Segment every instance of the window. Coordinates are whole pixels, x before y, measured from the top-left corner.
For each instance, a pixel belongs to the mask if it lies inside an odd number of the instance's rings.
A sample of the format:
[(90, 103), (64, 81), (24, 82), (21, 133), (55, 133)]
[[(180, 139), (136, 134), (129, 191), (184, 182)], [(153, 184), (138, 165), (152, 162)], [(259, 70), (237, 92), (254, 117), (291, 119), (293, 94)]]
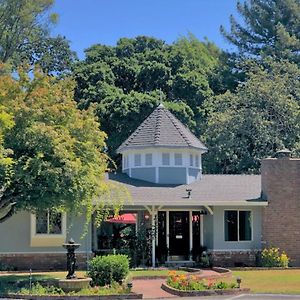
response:
[(199, 167), (200, 166), (199, 161), (199, 155), (196, 155), (195, 158), (195, 163), (196, 167)]
[(170, 165), (170, 154), (168, 153), (162, 153), (162, 165)]
[(146, 155), (145, 153), (145, 165), (147, 166), (151, 166), (152, 164), (152, 154), (151, 153), (147, 153)]
[(36, 216), (36, 234), (62, 234), (62, 213), (54, 212), (49, 212), (47, 211), (42, 213), (38, 213)]
[(224, 223), (225, 233), (225, 241), (251, 241), (252, 237), (252, 218), (251, 211), (244, 211), (228, 210), (224, 212), (224, 217), (225, 225)]
[(190, 166), (192, 167), (194, 164), (194, 159), (193, 154), (190, 154)]
[(141, 154), (135, 154), (134, 157), (134, 165), (137, 166), (141, 166)]
[(182, 165), (182, 154), (180, 153), (175, 153), (174, 157), (175, 165)]

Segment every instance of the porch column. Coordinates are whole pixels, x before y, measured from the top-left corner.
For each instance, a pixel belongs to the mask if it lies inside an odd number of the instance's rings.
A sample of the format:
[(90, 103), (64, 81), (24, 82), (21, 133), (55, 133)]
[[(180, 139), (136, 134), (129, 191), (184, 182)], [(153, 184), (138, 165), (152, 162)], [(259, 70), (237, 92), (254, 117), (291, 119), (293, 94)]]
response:
[(193, 215), (192, 217), (192, 211), (189, 211), (189, 248), (190, 250), (189, 259), (192, 260), (192, 256), (193, 242), (193, 234), (192, 230), (193, 228), (192, 219)]
[(152, 240), (152, 266), (154, 269), (155, 265), (155, 248), (156, 244), (155, 231), (156, 231), (155, 228), (155, 214), (153, 210), (151, 217), (152, 222), (151, 226), (152, 224), (152, 235), (153, 233)]
[(204, 238), (203, 234), (204, 236), (203, 221), (203, 216), (201, 213), (200, 218), (200, 246), (202, 246), (203, 248), (204, 244)]
[(170, 251), (169, 246), (169, 210), (167, 210), (166, 213), (166, 245), (168, 250), (167, 253), (167, 261), (169, 261), (169, 249)]

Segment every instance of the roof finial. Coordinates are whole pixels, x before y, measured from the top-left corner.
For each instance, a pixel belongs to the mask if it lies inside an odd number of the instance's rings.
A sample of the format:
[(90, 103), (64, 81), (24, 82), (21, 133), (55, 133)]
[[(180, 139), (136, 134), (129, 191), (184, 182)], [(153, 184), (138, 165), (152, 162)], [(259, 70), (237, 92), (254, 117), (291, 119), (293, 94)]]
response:
[(160, 103), (158, 107), (163, 108), (164, 108), (162, 97), (163, 94), (160, 88)]

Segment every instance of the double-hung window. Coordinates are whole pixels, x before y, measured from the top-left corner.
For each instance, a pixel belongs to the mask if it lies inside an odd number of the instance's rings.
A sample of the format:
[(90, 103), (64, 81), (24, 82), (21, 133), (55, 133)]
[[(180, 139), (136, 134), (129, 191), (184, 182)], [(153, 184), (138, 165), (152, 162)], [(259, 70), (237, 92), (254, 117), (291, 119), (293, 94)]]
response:
[(251, 211), (241, 210), (227, 210), (225, 211), (224, 212), (224, 217), (225, 241), (251, 241), (252, 239), (252, 215)]
[(62, 213), (58, 212), (46, 211), (45, 212), (39, 213), (36, 216), (36, 234), (62, 234)]

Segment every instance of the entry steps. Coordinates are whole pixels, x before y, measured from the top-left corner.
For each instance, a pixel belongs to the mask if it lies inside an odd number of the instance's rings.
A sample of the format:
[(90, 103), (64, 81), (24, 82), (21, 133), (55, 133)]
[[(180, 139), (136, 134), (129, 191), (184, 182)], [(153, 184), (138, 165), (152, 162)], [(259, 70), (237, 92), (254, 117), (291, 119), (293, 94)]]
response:
[(189, 260), (169, 260), (165, 261), (165, 266), (170, 267), (193, 267), (195, 265), (195, 261)]

